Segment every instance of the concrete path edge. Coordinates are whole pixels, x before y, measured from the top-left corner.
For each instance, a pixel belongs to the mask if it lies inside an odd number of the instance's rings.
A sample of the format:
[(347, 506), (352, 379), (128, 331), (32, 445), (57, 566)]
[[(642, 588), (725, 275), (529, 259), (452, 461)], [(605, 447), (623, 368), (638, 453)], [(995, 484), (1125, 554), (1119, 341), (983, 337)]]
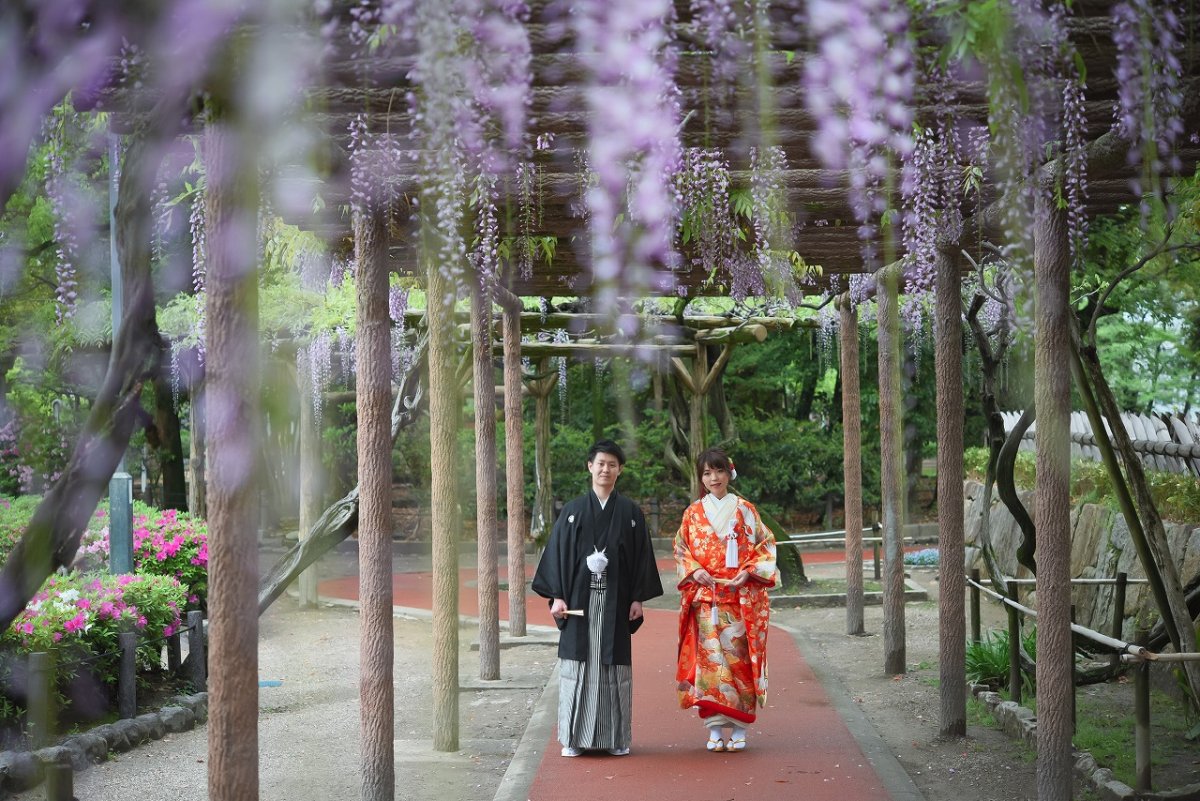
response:
[(921, 792), (858, 705), (854, 703), (837, 677), (819, 659), (812, 659), (807, 656), (815, 652), (815, 647), (811, 640), (799, 629), (773, 622), (771, 626), (787, 632), (792, 638), (827, 695), (833, 707), (842, 719), (887, 791), (891, 801), (926, 801)]
[(556, 722), (559, 690), (559, 672), (556, 664), (534, 709), (521, 740), (495, 794), (493, 801), (528, 801), (528, 794), (544, 757), (544, 752)]

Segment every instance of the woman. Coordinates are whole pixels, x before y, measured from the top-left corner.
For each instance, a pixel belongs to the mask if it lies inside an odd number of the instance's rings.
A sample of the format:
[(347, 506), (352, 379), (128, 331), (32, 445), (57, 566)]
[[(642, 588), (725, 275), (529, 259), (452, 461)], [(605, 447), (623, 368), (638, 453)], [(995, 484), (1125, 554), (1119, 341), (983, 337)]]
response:
[[(710, 751), (740, 751), (746, 748), (746, 727), (756, 720), (756, 708), (764, 704), (767, 687), (766, 645), (769, 620), (768, 590), (778, 583), (774, 535), (761, 521), (754, 506), (730, 491), (729, 482), (737, 475), (727, 455), (719, 449), (709, 449), (698, 455), (696, 472), (706, 494), (687, 508), (675, 540), (674, 551), (680, 577), (681, 600), (677, 681), (681, 708), (696, 708), (709, 733), (705, 747)], [(732, 729), (727, 741), (723, 729)]]

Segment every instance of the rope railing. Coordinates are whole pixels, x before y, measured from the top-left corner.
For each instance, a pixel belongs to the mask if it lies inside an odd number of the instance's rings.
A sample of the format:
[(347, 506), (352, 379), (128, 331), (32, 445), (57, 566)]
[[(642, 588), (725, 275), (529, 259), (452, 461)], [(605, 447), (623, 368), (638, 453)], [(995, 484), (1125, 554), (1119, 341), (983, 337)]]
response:
[[(1135, 716), (1135, 790), (1140, 793), (1151, 791), (1150, 702), (1150, 688), (1149, 669), (1152, 664), (1200, 661), (1200, 653), (1158, 653), (1120, 638), (1124, 617), (1125, 585), (1132, 582), (1141, 583), (1145, 580), (1130, 579), (1122, 572), (1115, 578), (1071, 579), (1072, 584), (1115, 584), (1113, 636), (1109, 636), (1075, 623), (1070, 624), (1071, 631), (1113, 652), (1113, 668), (1120, 664), (1130, 664), (1134, 672)], [(1036, 619), (1037, 611), (984, 585), (992, 581), (980, 579), (979, 570), (973, 570), (966, 580), (971, 592), (972, 637), (975, 642), (980, 642), (979, 617), (979, 600), (981, 592), (1004, 605), (1009, 613), (1010, 699), (1021, 704), (1020, 650), (1020, 615)], [(1036, 579), (1005, 579), (1006, 584), (1036, 584)], [(1072, 724), (1075, 720), (1075, 699), (1073, 690), (1072, 701)], [(1071, 667), (1074, 673), (1074, 648)]]
[[(844, 543), (846, 530), (840, 530), (800, 534), (791, 534), (787, 538), (778, 540), (776, 544), (802, 545), (821, 544), (835, 544)], [(881, 580), (881, 561), (880, 546), (882, 542), (882, 537), (861, 537), (861, 543), (872, 545), (873, 579)], [(862, 529), (862, 534), (875, 533), (882, 531), (882, 524), (876, 523), (871, 526)], [(901, 541), (912, 541), (912, 537), (904, 537)]]

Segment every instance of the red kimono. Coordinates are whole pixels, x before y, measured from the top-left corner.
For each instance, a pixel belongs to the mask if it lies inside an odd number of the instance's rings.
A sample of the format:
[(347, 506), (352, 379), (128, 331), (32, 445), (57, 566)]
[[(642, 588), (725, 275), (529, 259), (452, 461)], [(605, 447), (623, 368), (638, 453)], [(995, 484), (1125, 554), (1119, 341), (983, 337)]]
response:
[[(681, 607), (679, 618), (679, 646), (676, 676), (681, 709), (697, 707), (702, 718), (720, 715), (745, 724), (756, 719), (756, 708), (764, 704), (767, 687), (766, 645), (769, 620), (768, 590), (779, 583), (774, 536), (762, 522), (753, 504), (739, 497), (732, 521), (732, 531), (736, 536), (737, 567), (727, 567), (727, 539), (714, 530), (705, 513), (702, 501), (693, 502), (686, 510), (673, 547), (680, 577)], [(741, 569), (749, 572), (749, 578), (743, 586), (733, 590), (719, 583), (713, 591), (689, 579), (701, 566), (717, 579), (732, 579)]]

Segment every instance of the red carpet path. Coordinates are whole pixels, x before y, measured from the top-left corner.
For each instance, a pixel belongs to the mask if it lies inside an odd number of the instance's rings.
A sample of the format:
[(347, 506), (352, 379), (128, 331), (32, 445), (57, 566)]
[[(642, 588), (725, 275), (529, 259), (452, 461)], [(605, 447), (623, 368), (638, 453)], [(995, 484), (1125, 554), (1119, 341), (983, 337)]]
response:
[[(748, 748), (742, 753), (714, 754), (703, 749), (707, 734), (694, 711), (679, 710), (674, 689), (674, 665), (677, 637), (677, 616), (671, 612), (648, 609), (646, 625), (634, 636), (634, 710), (632, 754), (624, 757), (588, 754), (573, 759), (561, 757), (555, 731), (551, 730), (528, 795), (529, 801), (736, 801), (886, 801), (892, 797), (787, 631), (772, 627), (768, 644), (770, 688), (767, 707), (760, 711), (758, 722), (749, 728)], [(429, 609), (433, 593), (430, 573), (405, 573), (393, 575), (394, 606)], [(319, 592), (323, 596), (357, 600), (357, 576), (320, 582)], [(462, 569), (461, 615), (477, 615), (477, 594), (474, 569)], [(550, 624), (550, 619), (536, 596), (530, 596), (529, 623)], [(843, 555), (805, 552), (805, 562), (835, 561)], [(671, 578), (672, 560), (659, 559), (666, 583)], [(500, 592), (500, 615), (507, 616), (507, 593)]]

